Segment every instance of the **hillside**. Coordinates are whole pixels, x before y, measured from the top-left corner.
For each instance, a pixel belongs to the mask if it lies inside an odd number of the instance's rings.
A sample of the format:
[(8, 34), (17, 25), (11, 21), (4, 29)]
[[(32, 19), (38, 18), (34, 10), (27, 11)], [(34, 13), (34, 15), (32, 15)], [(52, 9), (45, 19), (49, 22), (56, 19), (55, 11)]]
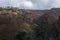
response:
[[(48, 24), (48, 28), (46, 28), (46, 32), (50, 30), (48, 30), (50, 28), (51, 31), (53, 28), (55, 28), (55, 25), (57, 27), (57, 30), (58, 28), (60, 29), (59, 26), (56, 25), (59, 25), (60, 23), (58, 23), (60, 20), (59, 20), (59, 17), (60, 17), (60, 9), (59, 8), (53, 8), (49, 10), (25, 10), (25, 9), (12, 8), (12, 7), (10, 8), (8, 7), (8, 8), (2, 8), (0, 7), (0, 40), (4, 40), (5, 38), (6, 40), (18, 40), (16, 39), (16, 36), (18, 34), (18, 32), (26, 32), (27, 33), (27, 38), (25, 34), (25, 37), (22, 37), (25, 38), (26, 40), (29, 40), (28, 37), (30, 38), (30, 40), (33, 40), (34, 39), (34, 40), (40, 40), (41, 39), (42, 40), (46, 38), (42, 38), (42, 37), (39, 32), (41, 32), (41, 31), (44, 32), (43, 30), (45, 30), (44, 28), (47, 27)], [(38, 38), (36, 35), (38, 35), (39, 34), (40, 37)], [(24, 36), (23, 33), (21, 35)], [(45, 35), (47, 36), (45, 33), (44, 37), (45, 37)], [(45, 27), (42, 29), (42, 27)], [(36, 31), (39, 31), (36, 33)], [(42, 35), (44, 34), (42, 33)], [(36, 36), (36, 39), (35, 39)], [(31, 33), (29, 34), (29, 33)], [(31, 36), (33, 36), (31, 37)], [(53, 24), (54, 24), (54, 25)], [(51, 28), (50, 28), (51, 27)], [(53, 28), (52, 28), (53, 27)], [(51, 29), (52, 28), (52, 29)], [(54, 29), (55, 30), (55, 29)], [(19, 34), (20, 35), (20, 34)], [(21, 37), (21, 36), (20, 36)], [(26, 37), (26, 38), (25, 37)], [(39, 38), (40, 38), (40, 39)], [(23, 40), (24, 40), (24, 39)]]

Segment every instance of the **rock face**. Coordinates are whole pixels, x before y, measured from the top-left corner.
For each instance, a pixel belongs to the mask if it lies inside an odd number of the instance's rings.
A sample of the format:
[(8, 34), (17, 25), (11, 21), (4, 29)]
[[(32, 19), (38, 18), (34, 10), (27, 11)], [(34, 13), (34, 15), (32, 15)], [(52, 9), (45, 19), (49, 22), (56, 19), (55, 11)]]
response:
[(44, 13), (43, 15), (35, 19), (38, 21), (43, 22), (48, 22), (48, 24), (53, 24), (51, 23), (57, 22), (58, 18), (59, 20), (60, 13), (56, 10), (49, 10), (49, 11)]
[(43, 11), (42, 13), (40, 10), (25, 10), (26, 17), (27, 21), (29, 18), (31, 22), (34, 18), (40, 17), (39, 16), (43, 15)]
[(27, 14), (26, 18), (28, 19), (28, 18), (32, 20), (34, 19), (38, 19), (43, 20), (41, 19), (45, 20), (46, 18), (49, 23), (56, 22), (58, 19), (60, 15), (60, 9), (58, 8), (53, 8), (49, 10), (25, 10), (26, 16)]

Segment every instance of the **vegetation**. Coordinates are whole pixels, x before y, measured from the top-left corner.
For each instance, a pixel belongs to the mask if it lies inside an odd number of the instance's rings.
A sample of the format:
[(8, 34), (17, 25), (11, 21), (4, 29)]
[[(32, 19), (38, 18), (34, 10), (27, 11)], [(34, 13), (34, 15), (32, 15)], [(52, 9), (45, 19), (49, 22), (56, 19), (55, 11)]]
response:
[[(48, 22), (44, 19), (45, 20), (41, 19), (37, 18), (39, 19), (35, 19), (32, 21), (38, 25), (38, 26), (39, 27), (35, 28), (35, 32), (36, 38), (39, 38), (35, 40), (60, 40), (60, 17), (59, 17), (58, 21), (54, 23), (50, 24), (48, 24)], [(41, 22), (41, 20), (42, 20), (42, 21)]]
[(49, 19), (45, 18), (41, 18), (43, 19), (38, 18), (28, 21), (27, 22), (26, 14), (25, 10), (20, 9), (12, 7), (10, 7), (4, 8), (0, 7), (0, 40), (51, 40), (49, 39), (54, 40), (60, 40), (60, 16), (58, 20), (56, 20), (58, 21), (51, 24), (49, 24), (47, 20)]

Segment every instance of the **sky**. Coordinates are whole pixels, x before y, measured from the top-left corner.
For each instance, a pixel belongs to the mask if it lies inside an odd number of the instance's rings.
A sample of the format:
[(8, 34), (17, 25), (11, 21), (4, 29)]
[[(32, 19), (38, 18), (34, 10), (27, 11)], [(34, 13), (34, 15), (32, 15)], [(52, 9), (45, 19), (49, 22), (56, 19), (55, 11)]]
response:
[(8, 6), (13, 7), (17, 7), (21, 9), (39, 9), (37, 10), (45, 9), (56, 8), (60, 8), (60, 0), (0, 0), (0, 7), (4, 7)]

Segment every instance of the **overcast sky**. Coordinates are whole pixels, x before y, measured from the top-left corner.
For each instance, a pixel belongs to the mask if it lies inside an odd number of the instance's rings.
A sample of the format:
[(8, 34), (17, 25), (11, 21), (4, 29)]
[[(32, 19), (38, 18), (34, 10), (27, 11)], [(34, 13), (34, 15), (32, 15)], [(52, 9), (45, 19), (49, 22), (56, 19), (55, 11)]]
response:
[(60, 0), (0, 0), (0, 7), (4, 7), (2, 6), (6, 7), (4, 6), (10, 6), (22, 8), (27, 9), (49, 9), (55, 7), (57, 8), (60, 7)]

